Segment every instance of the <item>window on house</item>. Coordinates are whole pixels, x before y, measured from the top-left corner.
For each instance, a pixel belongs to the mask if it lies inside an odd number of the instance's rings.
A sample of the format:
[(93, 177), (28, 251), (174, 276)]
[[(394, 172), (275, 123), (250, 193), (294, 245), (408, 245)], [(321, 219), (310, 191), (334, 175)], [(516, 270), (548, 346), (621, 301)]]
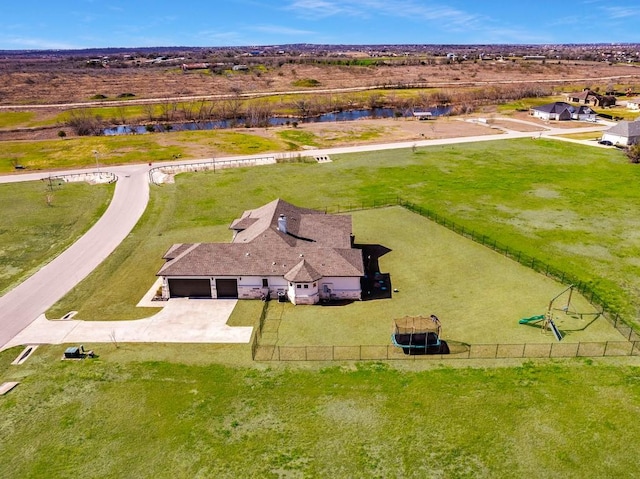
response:
[(263, 278), (262, 281), (262, 287), (264, 288), (268, 287), (268, 280), (267, 278)]
[(317, 284), (315, 283), (313, 283), (313, 287), (315, 288)]
[(308, 284), (304, 284), (304, 289), (308, 289), (309, 287), (309, 285)]
[(297, 289), (301, 289), (301, 284), (297, 284), (296, 287)]

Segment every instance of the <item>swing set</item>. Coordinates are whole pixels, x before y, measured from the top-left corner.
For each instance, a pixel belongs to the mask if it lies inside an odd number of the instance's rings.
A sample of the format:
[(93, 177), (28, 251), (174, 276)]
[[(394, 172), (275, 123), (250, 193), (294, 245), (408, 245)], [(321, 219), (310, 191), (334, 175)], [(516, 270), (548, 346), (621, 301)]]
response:
[[(526, 318), (519, 319), (519, 324), (534, 324), (542, 321), (542, 326), (541, 331), (544, 333), (551, 331), (556, 339), (560, 342), (563, 338), (563, 334), (558, 328), (554, 321), (554, 312), (562, 312), (567, 315), (578, 316), (582, 318), (585, 313), (581, 313), (574, 310), (571, 302), (573, 293), (574, 285), (570, 285), (556, 296), (550, 300), (546, 313)], [(566, 303), (561, 307), (554, 307), (554, 304), (559, 300), (566, 296)]]

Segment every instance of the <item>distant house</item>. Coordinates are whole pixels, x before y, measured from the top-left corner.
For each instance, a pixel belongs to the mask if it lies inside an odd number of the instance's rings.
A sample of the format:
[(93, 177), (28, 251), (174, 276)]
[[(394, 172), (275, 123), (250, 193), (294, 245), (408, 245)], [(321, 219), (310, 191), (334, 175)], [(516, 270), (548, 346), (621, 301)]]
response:
[(315, 304), (323, 300), (361, 300), (361, 278), (365, 275), (362, 250), (353, 247), (352, 224), (350, 215), (332, 215), (319, 211), (298, 207), (278, 199), (256, 209), (245, 211), (242, 216), (231, 223), (230, 228), (234, 232), (232, 243), (206, 243), (174, 244), (163, 257), (167, 261), (157, 273), (162, 279), (162, 298), (189, 297), (257, 299), (268, 297), (288, 298), (293, 304)]
[(611, 94), (603, 95), (588, 89), (580, 92), (570, 93), (565, 94), (566, 100), (575, 103), (579, 103), (583, 105), (591, 105), (603, 107), (603, 108), (608, 107), (615, 106), (616, 102), (616, 96)]
[(207, 69), (210, 67), (210, 63), (183, 63), (180, 68), (184, 71), (192, 70)]
[(565, 94), (566, 101), (576, 103), (587, 105), (598, 105), (598, 97), (590, 90), (584, 90), (579, 92), (573, 92)]
[(556, 102), (531, 108), (530, 114), (535, 117), (546, 121), (553, 120), (563, 121), (568, 120), (595, 121), (597, 115), (596, 112), (586, 105), (574, 106), (564, 102)]
[(413, 116), (419, 120), (427, 120), (433, 118), (433, 113), (430, 111), (413, 110)]
[(613, 144), (627, 146), (640, 143), (640, 120), (634, 121), (620, 121), (619, 123), (603, 133), (602, 141), (609, 141)]
[(640, 97), (635, 97), (637, 98), (632, 98), (628, 100), (626, 105), (629, 110), (637, 111), (640, 110)]

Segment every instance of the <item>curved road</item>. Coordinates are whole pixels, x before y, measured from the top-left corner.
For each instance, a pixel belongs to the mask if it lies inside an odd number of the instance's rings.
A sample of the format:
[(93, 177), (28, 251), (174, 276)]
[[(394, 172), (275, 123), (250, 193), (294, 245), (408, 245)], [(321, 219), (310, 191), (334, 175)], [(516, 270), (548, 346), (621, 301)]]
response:
[[(149, 198), (149, 165), (137, 164), (109, 168), (118, 178), (113, 198), (107, 210), (94, 226), (74, 244), (32, 276), (0, 298), (0, 351), (13, 338), (54, 304), (98, 266), (127, 236), (144, 212)], [(563, 129), (546, 127), (544, 132), (520, 132), (507, 130), (502, 134), (404, 142), (343, 147), (301, 152), (305, 156), (325, 155), (449, 144), (531, 137), (538, 135), (544, 136), (591, 131), (600, 131), (608, 125), (595, 125), (587, 128)], [(0, 183), (38, 180), (50, 176), (48, 172), (0, 176)], [(213, 159), (176, 161), (170, 164), (192, 164), (200, 161), (210, 163)], [(219, 158), (214, 161), (221, 161), (265, 156), (261, 155)], [(55, 174), (86, 172), (88, 170), (74, 170)]]
[[(111, 203), (105, 213), (88, 232), (61, 254), (18, 286), (0, 298), (0, 349), (12, 338), (62, 297), (84, 278), (108, 256), (129, 233), (145, 210), (149, 198), (148, 165), (132, 165), (130, 166), (117, 168), (119, 177)], [(48, 177), (46, 173), (2, 177), (0, 181), (16, 181), (35, 180)]]

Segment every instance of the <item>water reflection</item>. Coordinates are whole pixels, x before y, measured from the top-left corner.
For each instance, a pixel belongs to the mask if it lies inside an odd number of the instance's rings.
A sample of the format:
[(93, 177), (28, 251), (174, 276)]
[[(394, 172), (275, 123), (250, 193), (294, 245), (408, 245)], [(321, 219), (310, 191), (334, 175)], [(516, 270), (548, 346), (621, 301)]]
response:
[[(363, 109), (326, 113), (318, 116), (302, 118), (282, 117), (273, 116), (269, 120), (269, 126), (280, 126), (293, 123), (308, 123), (329, 122), (350, 121), (369, 118), (373, 119), (378, 118), (409, 117), (413, 115), (413, 111), (403, 111), (391, 108), (377, 108), (373, 109)], [(104, 135), (112, 135), (141, 134), (154, 132), (177, 131), (192, 131), (230, 128), (243, 126), (247, 121), (244, 117), (233, 120), (223, 120), (213, 121), (165, 123), (149, 125), (132, 126), (122, 125), (103, 130)], [(428, 109), (434, 117), (446, 115), (452, 108), (445, 106)]]

